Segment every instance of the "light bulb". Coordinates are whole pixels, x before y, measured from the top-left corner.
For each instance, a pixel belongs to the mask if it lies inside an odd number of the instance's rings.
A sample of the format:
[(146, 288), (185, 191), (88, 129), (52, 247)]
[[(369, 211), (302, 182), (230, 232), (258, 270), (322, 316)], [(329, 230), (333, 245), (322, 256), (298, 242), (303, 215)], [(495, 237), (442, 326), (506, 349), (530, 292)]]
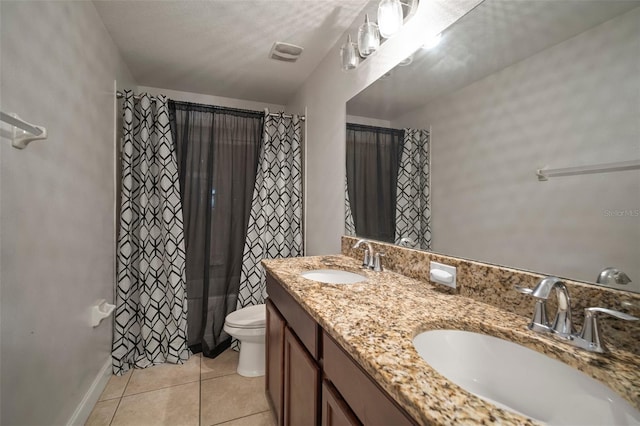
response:
[(358, 55), (356, 49), (356, 45), (352, 41), (350, 34), (349, 33), (346, 43), (341, 47), (340, 52), (342, 65), (342, 69), (346, 71), (349, 70), (354, 69), (358, 66), (359, 60)]
[(438, 33), (440, 34), (432, 35), (426, 38), (422, 48), (426, 50), (431, 49), (437, 46), (440, 42), (442, 38), (442, 33)]
[(389, 38), (399, 31), (403, 24), (403, 9), (400, 0), (381, 0), (379, 4), (377, 17), (380, 35), (385, 38)]
[(377, 25), (374, 23), (369, 22), (368, 15), (365, 15), (365, 22), (360, 27), (358, 31), (358, 48), (360, 55), (364, 58), (376, 51), (380, 45), (380, 37)]

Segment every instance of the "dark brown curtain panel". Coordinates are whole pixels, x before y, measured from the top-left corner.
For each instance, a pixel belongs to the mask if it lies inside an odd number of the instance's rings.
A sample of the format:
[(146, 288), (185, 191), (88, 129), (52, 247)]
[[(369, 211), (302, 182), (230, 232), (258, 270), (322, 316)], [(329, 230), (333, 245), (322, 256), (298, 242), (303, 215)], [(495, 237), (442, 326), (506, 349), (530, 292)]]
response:
[(396, 191), (398, 173), (403, 145), (403, 130), (367, 126), (348, 123), (346, 131), (346, 157), (347, 189), (356, 235), (360, 237), (394, 243), (395, 227)]
[(256, 175), (263, 130), (264, 113), (172, 101), (170, 105), (171, 125), (176, 147), (183, 213), (186, 250), (186, 268), (188, 315), (188, 344), (194, 352), (202, 351), (205, 356), (214, 357), (230, 346), (231, 337), (223, 331), (225, 316), (236, 309), (242, 265), (243, 250)]

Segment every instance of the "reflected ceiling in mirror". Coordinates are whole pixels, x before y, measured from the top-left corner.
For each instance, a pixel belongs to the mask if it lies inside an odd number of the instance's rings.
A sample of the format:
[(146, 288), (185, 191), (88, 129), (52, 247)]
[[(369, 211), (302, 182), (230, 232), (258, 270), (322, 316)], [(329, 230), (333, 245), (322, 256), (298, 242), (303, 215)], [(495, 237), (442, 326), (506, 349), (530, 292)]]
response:
[(415, 52), (408, 65), (399, 66), (347, 102), (347, 122), (400, 129), (429, 129), (432, 251), (594, 283), (602, 270), (608, 267), (616, 268), (632, 279), (630, 283), (609, 286), (640, 292), (640, 172), (636, 170), (555, 177), (543, 183), (536, 178), (536, 169), (599, 165), (640, 159), (640, 1), (508, 1), (486, 0), (444, 32), (438, 45)]

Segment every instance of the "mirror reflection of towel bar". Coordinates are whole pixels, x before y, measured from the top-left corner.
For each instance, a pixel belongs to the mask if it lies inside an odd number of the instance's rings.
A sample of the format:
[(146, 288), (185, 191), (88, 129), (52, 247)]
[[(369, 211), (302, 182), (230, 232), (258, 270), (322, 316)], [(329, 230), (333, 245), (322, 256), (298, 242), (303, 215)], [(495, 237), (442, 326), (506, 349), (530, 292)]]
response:
[(640, 160), (634, 160), (630, 161), (626, 161), (611, 163), (600, 164), (596, 165), (580, 166), (563, 168), (547, 169), (543, 168), (535, 171), (539, 181), (546, 181), (549, 177), (568, 176), (586, 174), (601, 173), (639, 169), (640, 169)]

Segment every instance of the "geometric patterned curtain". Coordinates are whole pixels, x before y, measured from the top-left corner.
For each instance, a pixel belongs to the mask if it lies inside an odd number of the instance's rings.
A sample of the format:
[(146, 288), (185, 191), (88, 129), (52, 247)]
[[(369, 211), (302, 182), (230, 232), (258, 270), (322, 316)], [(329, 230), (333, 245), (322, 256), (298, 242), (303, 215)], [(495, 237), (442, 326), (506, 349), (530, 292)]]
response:
[(352, 215), (349, 197), (348, 184), (346, 177), (345, 178), (345, 235), (350, 236), (356, 236), (355, 223)]
[(123, 122), (122, 181), (120, 227), (117, 248), (117, 280), (112, 357), (114, 374), (121, 375), (132, 367), (141, 368), (164, 362), (181, 363), (189, 358), (190, 353), (187, 344), (187, 313), (185, 277), (185, 257), (182, 212), (175, 150), (171, 135), (166, 96), (157, 96), (154, 105), (146, 93), (134, 104), (133, 92), (126, 90), (124, 95)]
[(399, 245), (403, 238), (410, 238), (413, 244), (409, 243), (408, 246), (429, 251), (431, 247), (430, 209), (430, 191), (429, 130), (405, 129), (404, 144), (397, 181), (395, 243)]
[(263, 140), (263, 145), (260, 156), (243, 256), (243, 264), (237, 308), (264, 303), (266, 296), (265, 273), (260, 263), (261, 259), (272, 259), (286, 257), (303, 256), (302, 205), (301, 121), (297, 115), (287, 119), (282, 112), (272, 117), (267, 111), (265, 117)]

